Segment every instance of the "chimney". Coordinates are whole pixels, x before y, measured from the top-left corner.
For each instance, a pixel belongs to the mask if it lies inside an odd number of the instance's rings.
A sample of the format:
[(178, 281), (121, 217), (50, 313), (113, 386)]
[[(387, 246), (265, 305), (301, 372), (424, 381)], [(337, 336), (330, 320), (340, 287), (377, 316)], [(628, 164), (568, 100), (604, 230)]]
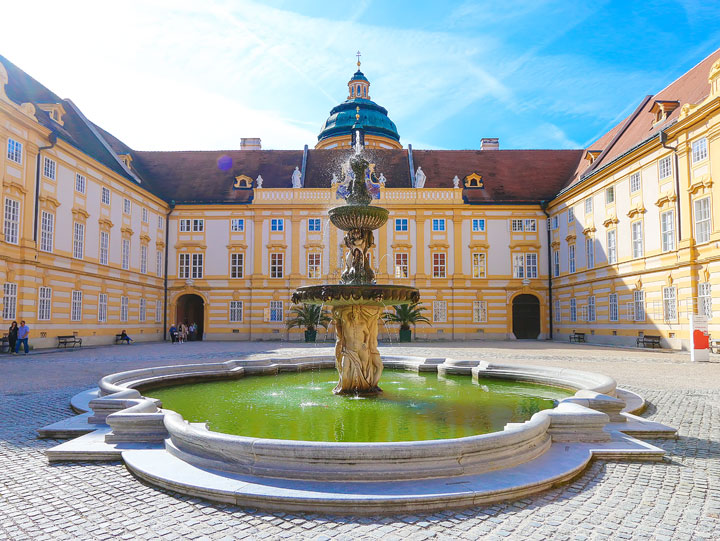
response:
[(261, 138), (241, 138), (240, 147), (241, 150), (261, 150)]
[(482, 138), (481, 141), (480, 150), (499, 150), (499, 138)]

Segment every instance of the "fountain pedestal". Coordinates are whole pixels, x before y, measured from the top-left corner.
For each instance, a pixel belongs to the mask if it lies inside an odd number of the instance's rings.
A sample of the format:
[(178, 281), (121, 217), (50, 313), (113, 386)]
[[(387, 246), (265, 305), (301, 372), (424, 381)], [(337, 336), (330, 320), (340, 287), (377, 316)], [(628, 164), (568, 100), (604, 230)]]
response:
[(382, 312), (382, 306), (354, 305), (333, 307), (333, 318), (335, 325), (337, 338), (335, 351), (336, 365), (339, 375), (339, 381), (333, 392), (337, 394), (352, 393), (376, 393), (381, 391), (378, 384), (382, 372), (383, 366), (378, 349), (377, 337), (378, 333), (378, 321)]

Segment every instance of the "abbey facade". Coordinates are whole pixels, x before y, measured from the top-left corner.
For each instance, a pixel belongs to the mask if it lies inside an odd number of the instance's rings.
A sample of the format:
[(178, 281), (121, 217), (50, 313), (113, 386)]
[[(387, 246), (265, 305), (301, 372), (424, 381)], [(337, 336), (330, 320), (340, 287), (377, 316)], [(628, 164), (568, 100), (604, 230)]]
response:
[(688, 346), (690, 314), (699, 312), (710, 317), (710, 330), (720, 335), (720, 198), (713, 197), (720, 158), (720, 54), (719, 50), (657, 94), (642, 98), (634, 112), (586, 150), (501, 150), (496, 139), (483, 139), (478, 150), (422, 151), (405, 148), (385, 109), (370, 99), (368, 79), (358, 69), (348, 84), (348, 98), (330, 112), (313, 150), (262, 150), (260, 140), (246, 139), (236, 151), (137, 152), (86, 118), (74, 102), (62, 99), (0, 55), (0, 173), (3, 213), (0, 241), (1, 324), (23, 319), (30, 325), (34, 347), (55, 347), (58, 336), (77, 334), (85, 344), (110, 343), (123, 328), (137, 340), (161, 340), (171, 322), (197, 323), (204, 339), (247, 340), (300, 339), (303, 331), (284, 328), (292, 293), (298, 286), (338, 281), (343, 253), (342, 234), (327, 223), (326, 210), (340, 204), (341, 165), (355, 144), (362, 144), (378, 179), (378, 203), (390, 210), (391, 220), (378, 232), (372, 260), (379, 282), (417, 286), (433, 325), (416, 327), (417, 338), (452, 340), (535, 338), (567, 340), (572, 333), (585, 333), (588, 343), (635, 345), (638, 335), (659, 335), (665, 348)]

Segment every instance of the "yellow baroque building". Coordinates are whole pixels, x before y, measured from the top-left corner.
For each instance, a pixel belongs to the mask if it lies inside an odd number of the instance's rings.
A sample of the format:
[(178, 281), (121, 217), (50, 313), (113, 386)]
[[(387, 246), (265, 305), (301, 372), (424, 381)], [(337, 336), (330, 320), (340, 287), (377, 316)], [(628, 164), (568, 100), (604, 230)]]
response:
[(635, 346), (638, 336), (659, 336), (664, 347), (688, 347), (690, 314), (703, 313), (710, 317), (710, 332), (720, 333), (720, 320), (713, 309), (720, 294), (720, 231), (713, 217), (720, 214), (720, 198), (714, 197), (720, 152), (720, 50), (657, 94), (643, 98), (633, 113), (585, 150), (500, 150), (497, 139), (484, 139), (478, 150), (419, 151), (404, 147), (387, 111), (369, 98), (369, 82), (359, 68), (348, 84), (348, 99), (331, 111), (312, 150), (262, 150), (258, 139), (245, 139), (237, 151), (144, 152), (134, 150), (86, 118), (74, 102), (60, 98), (0, 55), (0, 167), (3, 213), (0, 259), (2, 325), (25, 319), (30, 327), (34, 347), (54, 347), (59, 336), (76, 335), (86, 344), (112, 343), (121, 329), (137, 340), (161, 340), (172, 322), (196, 323), (204, 339), (241, 340), (301, 339), (303, 331), (284, 328), (292, 292), (299, 286), (338, 280), (343, 249), (342, 235), (327, 222), (326, 210), (337, 204), (336, 188), (341, 164), (354, 144), (363, 144), (380, 182), (379, 203), (390, 210), (391, 218), (377, 233), (373, 262), (379, 282), (417, 286), (433, 325), (416, 328), (417, 338), (455, 340), (531, 338), (564, 340), (583, 332), (588, 342)]

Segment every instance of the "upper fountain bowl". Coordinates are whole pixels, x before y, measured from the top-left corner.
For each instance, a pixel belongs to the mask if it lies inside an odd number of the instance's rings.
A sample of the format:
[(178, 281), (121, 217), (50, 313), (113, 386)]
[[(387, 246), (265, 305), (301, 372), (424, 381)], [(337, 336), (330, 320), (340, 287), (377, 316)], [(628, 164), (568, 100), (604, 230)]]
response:
[(330, 209), (328, 213), (331, 221), (337, 228), (345, 231), (349, 231), (355, 229), (374, 230), (378, 229), (387, 222), (389, 213), (387, 209), (375, 206), (353, 205), (344, 205)]

